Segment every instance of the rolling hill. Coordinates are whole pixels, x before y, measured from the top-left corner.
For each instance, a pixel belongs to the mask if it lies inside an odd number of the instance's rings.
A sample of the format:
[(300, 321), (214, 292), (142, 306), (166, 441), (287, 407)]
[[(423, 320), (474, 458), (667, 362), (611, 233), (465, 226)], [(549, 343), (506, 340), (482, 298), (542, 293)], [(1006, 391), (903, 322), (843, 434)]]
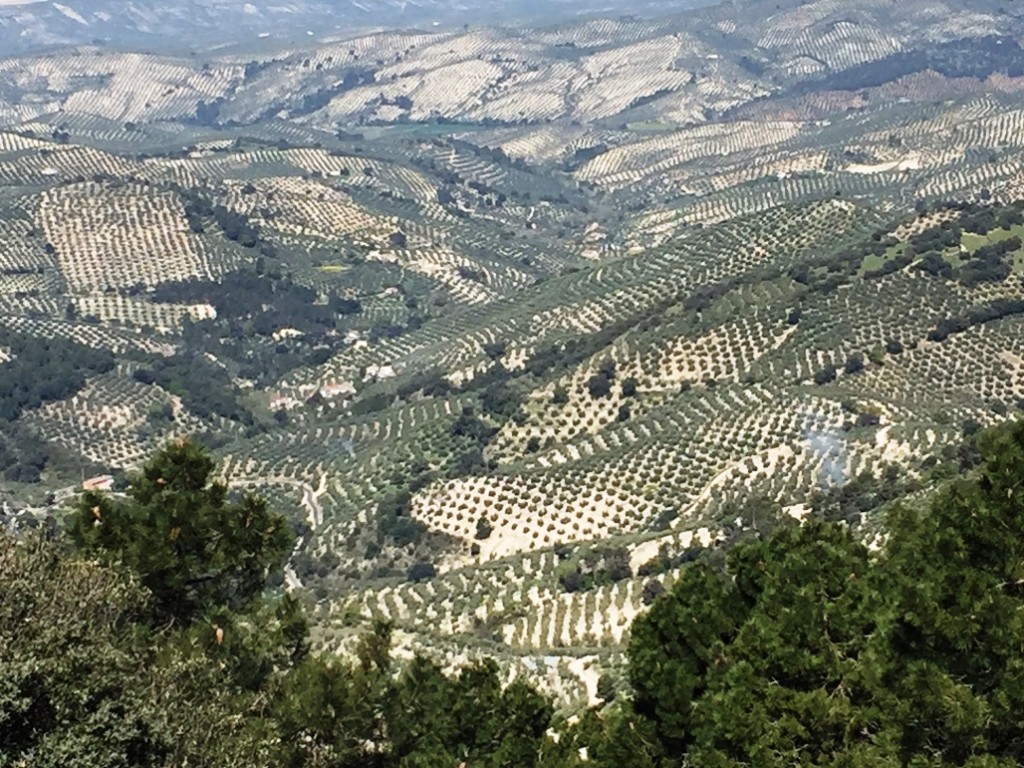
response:
[[(617, 668), (631, 621), (700, 548), (724, 547), (774, 516), (818, 514), (848, 520), (870, 538), (893, 491), (916, 493), (969, 465), (969, 438), (978, 428), (1007, 419), (1024, 404), (1024, 195), (1022, 21), (1014, 5), (951, 1), (816, 3), (732, 3), (666, 16), (391, 31), (197, 48), (193, 52), (84, 43), (47, 20), (56, 4), (0, 10), (0, 30), (42, 25), (56, 47), (0, 59), (0, 455), (5, 503), (29, 519), (49, 514), (89, 476), (121, 478), (170, 437), (198, 434), (217, 453), (223, 478), (268, 495), (301, 534), (288, 579), (315, 602), (319, 645), (342, 649), (371, 618), (392, 619), (404, 650), (427, 648), (449, 662), (480, 654), (499, 657), (507, 670), (545, 668), (549, 687), (568, 701), (594, 699), (599, 670)], [(168, 9), (194, 22), (234, 6)]]

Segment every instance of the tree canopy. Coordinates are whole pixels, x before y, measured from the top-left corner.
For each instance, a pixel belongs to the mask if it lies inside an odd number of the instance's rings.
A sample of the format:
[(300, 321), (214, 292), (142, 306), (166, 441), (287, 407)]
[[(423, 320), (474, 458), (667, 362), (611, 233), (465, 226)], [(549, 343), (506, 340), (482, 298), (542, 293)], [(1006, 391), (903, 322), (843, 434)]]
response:
[(741, 545), (730, 552), (724, 573), (700, 561), (634, 625), (629, 651), (635, 713), (652, 725), (657, 738), (648, 755), (676, 765), (705, 766), (748, 765), (861, 766), (1016, 766), (1024, 756), (1024, 679), (1024, 424), (984, 434), (979, 443), (983, 464), (976, 474), (939, 492), (925, 509), (898, 505), (889, 517), (887, 544), (874, 556), (844, 525), (812, 520), (799, 527), (782, 527), (766, 540)]
[(81, 766), (259, 765), (342, 768), (649, 768), (801, 765), (824, 768), (1010, 768), (1024, 760), (1024, 471), (1024, 423), (977, 434), (978, 465), (970, 474), (942, 488), (926, 503), (904, 499), (889, 512), (884, 543), (872, 550), (846, 524), (815, 515), (805, 522), (776, 522), (770, 534), (735, 545), (723, 559), (712, 548), (680, 560), (680, 577), (669, 591), (650, 590), (653, 605), (633, 626), (628, 646), (628, 692), (615, 696), (615, 684), (599, 686), (609, 704), (562, 721), (550, 700), (521, 679), (505, 685), (496, 662), (482, 659), (451, 672), (423, 655), (401, 664), (391, 657), (391, 626), (378, 622), (347, 658), (310, 653), (304, 613), (296, 598), (266, 587), (268, 574), (281, 567), (291, 542), (283, 519), (255, 497), (233, 501), (226, 487), (213, 481), (214, 462), (201, 448), (186, 442), (169, 445), (134, 478), (125, 499), (86, 493), (72, 514), (67, 542), (0, 535), (0, 765)]
[(255, 496), (233, 501), (226, 486), (213, 480), (215, 463), (202, 447), (184, 441), (169, 444), (134, 477), (125, 498), (86, 492), (69, 516), (67, 541), (51, 541), (36, 533), (20, 540), (0, 529), (0, 765), (88, 768), (126, 766), (239, 765), (351, 768), (406, 768), (467, 765), (508, 768), (538, 764), (554, 711), (550, 701), (521, 680), (505, 686), (494, 661), (478, 661), (453, 674), (423, 656), (399, 667), (391, 658), (391, 626), (379, 623), (360, 640), (352, 659), (310, 654), (307, 621), (297, 598), (266, 587), (268, 575), (281, 568), (293, 542), (284, 519)]
[(270, 575), (281, 572), (295, 540), (284, 517), (269, 510), (263, 499), (247, 494), (237, 501), (229, 500), (227, 486), (214, 480), (215, 463), (202, 447), (186, 440), (172, 443), (154, 457), (133, 480), (125, 500), (94, 492), (83, 493), (69, 520), (70, 539), (85, 553), (97, 555), (106, 562), (121, 562), (133, 570), (152, 595), (151, 605), (158, 619), (190, 623), (211, 606), (226, 606), (239, 611), (260, 596)]

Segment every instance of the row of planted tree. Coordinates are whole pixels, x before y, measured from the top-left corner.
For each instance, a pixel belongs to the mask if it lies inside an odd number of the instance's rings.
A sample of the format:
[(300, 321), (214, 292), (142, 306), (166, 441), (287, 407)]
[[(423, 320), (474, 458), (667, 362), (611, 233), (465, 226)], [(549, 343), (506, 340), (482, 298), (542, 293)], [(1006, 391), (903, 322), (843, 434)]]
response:
[(377, 766), (384, 768), (727, 766), (967, 766), (981, 768), (1018, 765), (1024, 752), (1024, 426), (1015, 424), (982, 435), (980, 466), (970, 475), (938, 490), (927, 503), (903, 498), (889, 511), (885, 544), (871, 551), (846, 527), (812, 518), (802, 525), (782, 520), (724, 554), (715, 549), (685, 567), (679, 580), (634, 624), (628, 649), (631, 694), (567, 720), (525, 679), (504, 686), (495, 662), (477, 662), (451, 674), (426, 657), (402, 664), (390, 656), (390, 627), (379, 624), (361, 640), (351, 658), (324, 657), (309, 651), (307, 622), (298, 601), (275, 587), (294, 540), (285, 520), (257, 498), (237, 496), (212, 480), (215, 463), (202, 449), (185, 441), (167, 446), (135, 477), (125, 498), (86, 493), (67, 518), (67, 535), (0, 534), (0, 766)]

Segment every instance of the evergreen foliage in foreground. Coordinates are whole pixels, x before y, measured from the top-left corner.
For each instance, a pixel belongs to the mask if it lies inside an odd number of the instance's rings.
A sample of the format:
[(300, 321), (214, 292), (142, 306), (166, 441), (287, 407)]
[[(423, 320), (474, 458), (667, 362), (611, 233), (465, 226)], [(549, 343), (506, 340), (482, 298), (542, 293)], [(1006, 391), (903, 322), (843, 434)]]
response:
[(705, 559), (694, 563), (634, 626), (628, 652), (633, 696), (567, 724), (554, 718), (552, 704), (522, 681), (503, 687), (495, 663), (479, 662), (450, 675), (423, 657), (399, 667), (390, 657), (390, 628), (381, 624), (362, 639), (351, 661), (309, 654), (305, 620), (295, 600), (262, 592), (266, 578), (281, 568), (289, 546), (283, 521), (254, 498), (231, 503), (224, 488), (212, 482), (213, 463), (189, 443), (169, 446), (144, 469), (125, 501), (87, 494), (71, 518), (71, 551), (37, 538), (18, 540), (0, 533), (0, 766), (141, 766), (220, 765), (412, 768), (480, 768), (808, 766), (855, 768), (878, 766), (1000, 768), (1024, 761), (1024, 426), (1013, 424), (979, 439), (983, 463), (973, 476), (941, 490), (926, 509), (899, 507), (891, 514), (885, 546), (873, 553), (842, 526), (814, 520), (778, 528), (770, 537), (733, 548), (723, 570)]
[(636, 714), (656, 730), (651, 752), (694, 767), (739, 765), (991, 767), (1019, 765), (1024, 753), (1024, 426), (1017, 424), (985, 435), (978, 441), (984, 463), (974, 476), (942, 490), (924, 511), (900, 506), (890, 516), (887, 544), (875, 555), (843, 528), (817, 522), (778, 531), (768, 539), (731, 551), (725, 575), (700, 562), (634, 626), (629, 651)]
[(139, 575), (152, 596), (151, 603), (157, 619), (191, 623), (203, 610), (221, 606), (242, 610), (261, 595), (271, 573), (280, 572), (295, 540), (283, 517), (270, 511), (263, 500), (249, 494), (236, 503), (228, 500), (228, 487), (211, 479), (216, 465), (200, 446), (184, 440), (167, 445), (133, 480), (126, 501), (93, 492), (84, 493), (72, 518), (70, 537), (82, 553), (125, 564)]

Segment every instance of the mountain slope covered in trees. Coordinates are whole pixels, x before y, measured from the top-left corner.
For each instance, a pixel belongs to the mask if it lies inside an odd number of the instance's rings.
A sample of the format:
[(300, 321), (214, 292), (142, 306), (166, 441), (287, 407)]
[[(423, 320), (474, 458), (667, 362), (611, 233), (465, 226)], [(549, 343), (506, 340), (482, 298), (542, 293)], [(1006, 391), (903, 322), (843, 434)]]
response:
[[(771, 522), (813, 516), (849, 523), (858, 538), (880, 542), (892, 500), (921, 493), (977, 465), (976, 433), (1024, 411), (1024, 30), (1020, 4), (990, 0), (742, 0), (672, 14), (661, 0), (566, 23), (448, 26), (328, 33), (345, 4), (299, 0), (245, 9), (245, 2), (132, 3), (135, 13), (117, 17), (113, 0), (71, 1), (0, 9), (0, 130), (0, 525), (47, 524), (85, 485), (122, 490), (158, 448), (185, 435), (209, 448), (215, 478), (231, 488), (214, 535), (186, 569), (172, 568), (158, 540), (193, 546), (154, 486), (130, 538), (148, 543), (121, 563), (143, 572), (154, 614), (183, 611), (211, 594), (237, 612), (267, 559), (232, 571), (229, 529), (239, 523), (270, 561), (289, 553), (279, 578), (307, 608), (310, 652), (347, 656), (376, 622), (391, 624), (394, 656), (443, 658), (448, 672), (492, 658), (503, 681), (526, 675), (560, 708), (573, 712), (628, 691), (631, 624), (696, 561), (716, 560)], [(129, 45), (60, 46), (65, 33), (87, 42), (159, 27), (202, 26), (210, 38), (185, 34), (158, 51), (146, 35)], [(107, 523), (136, 517), (123, 498), (91, 502)], [(26, 30), (25, 45), (49, 30), (54, 45), (25, 55), (3, 45)], [(90, 551), (115, 547), (112, 527), (78, 531)], [(220, 510), (218, 495), (192, 490), (190, 505)], [(269, 24), (271, 37), (228, 46), (211, 40), (258, 35)], [(429, 17), (434, 3), (392, 5)], [(287, 522), (264, 535), (269, 509)]]

